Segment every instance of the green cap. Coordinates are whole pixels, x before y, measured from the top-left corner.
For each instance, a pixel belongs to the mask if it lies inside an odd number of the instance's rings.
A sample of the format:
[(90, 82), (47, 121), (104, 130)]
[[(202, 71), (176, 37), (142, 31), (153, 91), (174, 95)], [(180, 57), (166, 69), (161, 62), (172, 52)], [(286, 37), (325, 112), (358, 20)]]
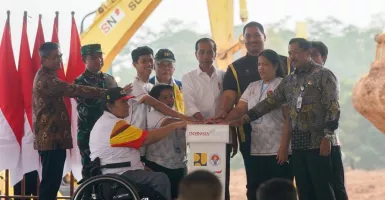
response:
[(101, 47), (101, 45), (99, 44), (87, 44), (89, 45), (85, 45), (81, 47), (81, 54), (82, 56), (94, 53), (103, 53)]

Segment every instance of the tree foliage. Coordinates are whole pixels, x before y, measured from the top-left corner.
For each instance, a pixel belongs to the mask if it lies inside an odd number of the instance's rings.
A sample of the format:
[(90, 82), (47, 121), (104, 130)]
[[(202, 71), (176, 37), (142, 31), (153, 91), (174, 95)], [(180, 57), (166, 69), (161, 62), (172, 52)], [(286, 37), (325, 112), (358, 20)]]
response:
[[(385, 168), (385, 154), (384, 156), (385, 135), (381, 133), (355, 110), (352, 105), (351, 98), (353, 86), (360, 77), (369, 70), (370, 64), (373, 60), (375, 55), (375, 50), (374, 35), (383, 31), (383, 24), (385, 24), (385, 13), (379, 13), (372, 16), (372, 20), (367, 27), (360, 27), (350, 24), (345, 24), (333, 17), (327, 17), (323, 20), (318, 20), (308, 19), (309, 40), (321, 40), (329, 47), (329, 55), (325, 66), (331, 69), (339, 78), (341, 86), (340, 100), (341, 108), (341, 116), (339, 132), (346, 164), (351, 165), (357, 168), (370, 169)], [(117, 71), (122, 80), (122, 84), (128, 83), (134, 76), (136, 70), (128, 68), (129, 64), (130, 51), (139, 44), (151, 46), (155, 51), (161, 48), (169, 48), (175, 53), (177, 61), (175, 74), (175, 78), (180, 79), (183, 74), (197, 67), (197, 63), (194, 53), (194, 47), (196, 40), (207, 35), (201, 35), (183, 25), (180, 21), (173, 20), (163, 26), (166, 27), (158, 34), (151, 33), (150, 29), (145, 29), (140, 40), (136, 42), (130, 42), (122, 53), (115, 65), (127, 63)], [(286, 17), (274, 23), (265, 25), (267, 37), (265, 48), (273, 49), (286, 56), (288, 41), (295, 36), (295, 32), (291, 29), (287, 28), (289, 17)], [(241, 155), (237, 155), (232, 161), (232, 168), (238, 168), (243, 166)], [(236, 36), (242, 32), (242, 27), (235, 27)]]

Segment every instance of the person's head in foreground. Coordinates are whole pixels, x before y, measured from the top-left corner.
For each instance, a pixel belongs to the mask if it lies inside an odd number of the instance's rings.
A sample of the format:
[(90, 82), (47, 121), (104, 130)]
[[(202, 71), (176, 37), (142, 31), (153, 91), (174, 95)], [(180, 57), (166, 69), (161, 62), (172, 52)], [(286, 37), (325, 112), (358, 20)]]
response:
[(298, 68), (302, 68), (308, 66), (308, 65), (311, 60), (311, 43), (307, 40), (303, 38), (294, 38), (289, 41), (288, 53), (289, 57), (289, 58), (293, 67)]
[(205, 170), (197, 170), (184, 177), (179, 186), (179, 191), (178, 200), (222, 200), (222, 186), (220, 180), (212, 172)]
[(174, 97), (174, 90), (173, 86), (168, 85), (164, 84), (158, 84), (152, 88), (149, 94), (151, 96), (161, 102), (167, 105), (168, 107), (173, 108), (175, 100)]
[(115, 88), (111, 88), (106, 91), (106, 97), (105, 95), (106, 100), (105, 111), (109, 112), (119, 118), (124, 118), (128, 116), (129, 116), (129, 109), (128, 100), (135, 97), (127, 95), (127, 93), (120, 87), (113, 87)]
[(312, 48), (311, 50), (312, 52), (311, 56), (313, 61), (318, 64), (323, 65), (325, 64), (327, 59), (328, 53), (328, 49), (326, 45), (323, 42), (319, 41), (313, 41), (311, 42)]
[(260, 200), (297, 200), (297, 193), (295, 188), (292, 182), (288, 180), (280, 178), (274, 178), (265, 182), (258, 188), (257, 193), (257, 199)]

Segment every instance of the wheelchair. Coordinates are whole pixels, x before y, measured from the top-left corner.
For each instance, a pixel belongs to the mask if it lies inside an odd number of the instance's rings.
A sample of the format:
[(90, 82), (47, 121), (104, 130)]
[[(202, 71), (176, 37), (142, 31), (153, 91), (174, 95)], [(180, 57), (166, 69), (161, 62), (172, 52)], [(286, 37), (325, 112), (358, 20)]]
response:
[(82, 171), (83, 179), (78, 182), (79, 186), (74, 193), (72, 200), (166, 200), (164, 197), (154, 190), (150, 188), (145, 186), (141, 186), (131, 182), (122, 176), (117, 174), (102, 174), (101, 169), (129, 167), (132, 166), (130, 162), (117, 163), (104, 165), (99, 164), (101, 159), (97, 158), (89, 164), (84, 167)]

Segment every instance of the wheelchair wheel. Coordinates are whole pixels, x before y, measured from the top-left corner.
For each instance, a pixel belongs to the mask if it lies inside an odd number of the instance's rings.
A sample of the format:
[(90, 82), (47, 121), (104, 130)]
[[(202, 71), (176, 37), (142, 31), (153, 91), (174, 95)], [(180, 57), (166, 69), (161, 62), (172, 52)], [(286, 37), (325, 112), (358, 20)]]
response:
[(101, 175), (89, 178), (78, 187), (73, 196), (72, 200), (140, 200), (137, 187), (122, 177), (118, 175), (112, 174), (107, 174), (105, 175)]

